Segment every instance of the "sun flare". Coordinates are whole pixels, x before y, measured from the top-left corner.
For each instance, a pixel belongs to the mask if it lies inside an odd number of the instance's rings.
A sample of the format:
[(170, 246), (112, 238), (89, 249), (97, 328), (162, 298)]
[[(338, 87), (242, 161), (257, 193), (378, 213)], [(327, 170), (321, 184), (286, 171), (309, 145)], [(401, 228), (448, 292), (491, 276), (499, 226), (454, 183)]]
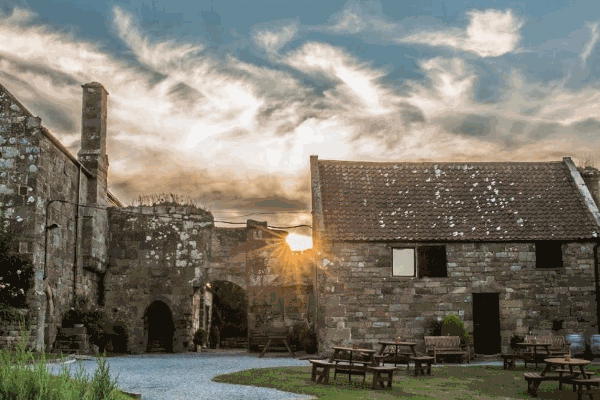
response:
[(291, 233), (286, 237), (286, 241), (292, 251), (300, 251), (312, 248), (312, 237), (308, 236)]

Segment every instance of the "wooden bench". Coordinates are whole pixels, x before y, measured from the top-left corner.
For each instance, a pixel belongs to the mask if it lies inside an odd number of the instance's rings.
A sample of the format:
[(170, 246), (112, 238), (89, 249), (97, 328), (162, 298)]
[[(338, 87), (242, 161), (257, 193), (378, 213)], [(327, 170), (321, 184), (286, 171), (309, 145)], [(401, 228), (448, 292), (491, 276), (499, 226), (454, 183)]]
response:
[(386, 387), (385, 384), (387, 381), (387, 387), (390, 388), (392, 387), (393, 374), (395, 370), (395, 367), (375, 366), (368, 366), (367, 369), (373, 373), (372, 389), (382, 389)]
[(329, 384), (329, 380), (330, 372), (331, 367), (335, 366), (335, 364), (324, 360), (316, 360), (312, 359), (308, 361), (310, 361), (312, 365), (311, 381), (324, 384)]
[(509, 369), (510, 370), (514, 370), (516, 363), (516, 359), (520, 357), (519, 356), (515, 354), (500, 354), (503, 359), (503, 369), (505, 370)]
[(569, 349), (570, 345), (567, 341), (565, 336), (553, 335), (551, 339), (552, 346), (549, 348), (549, 352), (552, 357), (561, 357), (565, 355), (565, 354), (569, 354)]
[(426, 353), (429, 355), (433, 355), (436, 364), (438, 355), (460, 355), (462, 360), (462, 356), (466, 356), (468, 364), (470, 361), (470, 350), (468, 345), (465, 351), (461, 346), (460, 337), (456, 336), (425, 336)]
[(600, 386), (600, 379), (574, 379), (572, 380), (574, 387), (577, 385), (578, 400), (582, 400), (583, 395), (587, 395), (591, 399), (593, 400), (593, 395), (596, 394), (600, 395), (600, 388), (591, 388), (591, 386)]
[(369, 361), (354, 361), (354, 359), (350, 365), (347, 360), (341, 359), (336, 359), (334, 366), (334, 379), (337, 379), (337, 374), (349, 375), (348, 376), (350, 382), (352, 375), (363, 376), (363, 382), (366, 382), (366, 378), (367, 366), (372, 363)]
[(393, 364), (396, 368), (400, 364), (406, 364), (408, 370), (411, 354), (407, 353), (398, 353), (397, 355), (393, 353), (385, 353), (381, 355), (377, 355), (373, 356), (377, 359), (378, 365), (382, 366), (385, 364)]
[[(434, 360), (434, 357), (424, 356), (414, 356), (410, 358), (415, 364), (414, 376), (425, 375), (427, 372), (427, 375), (431, 375), (431, 366)], [(426, 371), (424, 370), (426, 366)]]
[(537, 390), (541, 382), (546, 381), (559, 381), (560, 378), (557, 376), (542, 376), (538, 374), (534, 373), (524, 373), (524, 377), (527, 382), (528, 386), (528, 393), (533, 397), (537, 397)]

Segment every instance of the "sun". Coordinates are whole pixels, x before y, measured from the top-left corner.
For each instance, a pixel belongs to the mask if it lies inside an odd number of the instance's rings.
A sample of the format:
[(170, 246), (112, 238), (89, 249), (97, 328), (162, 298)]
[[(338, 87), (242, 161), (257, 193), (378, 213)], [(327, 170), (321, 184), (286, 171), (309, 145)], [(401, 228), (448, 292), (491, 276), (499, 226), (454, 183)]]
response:
[(286, 241), (292, 251), (300, 251), (312, 248), (312, 237), (308, 236), (291, 233), (286, 237)]

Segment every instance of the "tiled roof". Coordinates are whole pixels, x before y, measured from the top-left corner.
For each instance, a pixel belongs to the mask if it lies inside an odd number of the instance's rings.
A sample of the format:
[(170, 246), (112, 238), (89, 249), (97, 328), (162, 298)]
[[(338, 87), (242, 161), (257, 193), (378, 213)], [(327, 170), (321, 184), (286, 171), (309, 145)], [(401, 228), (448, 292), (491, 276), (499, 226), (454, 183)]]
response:
[(600, 230), (576, 186), (567, 166), (562, 162), (414, 163), (354, 162), (318, 160), (319, 181), (321, 189), (325, 236), (332, 240), (467, 241), (550, 240), (572, 240), (596, 237)]

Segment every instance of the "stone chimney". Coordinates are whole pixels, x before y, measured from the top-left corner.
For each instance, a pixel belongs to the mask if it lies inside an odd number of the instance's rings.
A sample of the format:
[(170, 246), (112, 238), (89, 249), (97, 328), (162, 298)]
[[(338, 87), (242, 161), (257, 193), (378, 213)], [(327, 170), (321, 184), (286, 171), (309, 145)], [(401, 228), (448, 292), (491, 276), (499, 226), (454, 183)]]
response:
[(108, 205), (107, 192), (107, 175), (109, 163), (106, 151), (107, 121), (108, 93), (100, 83), (94, 82), (83, 85), (81, 148), (78, 154), (78, 159), (95, 177), (89, 182), (87, 202), (91, 204)]
[(600, 171), (597, 169), (589, 166), (584, 168), (577, 168), (595, 202), (597, 207), (600, 209)]

